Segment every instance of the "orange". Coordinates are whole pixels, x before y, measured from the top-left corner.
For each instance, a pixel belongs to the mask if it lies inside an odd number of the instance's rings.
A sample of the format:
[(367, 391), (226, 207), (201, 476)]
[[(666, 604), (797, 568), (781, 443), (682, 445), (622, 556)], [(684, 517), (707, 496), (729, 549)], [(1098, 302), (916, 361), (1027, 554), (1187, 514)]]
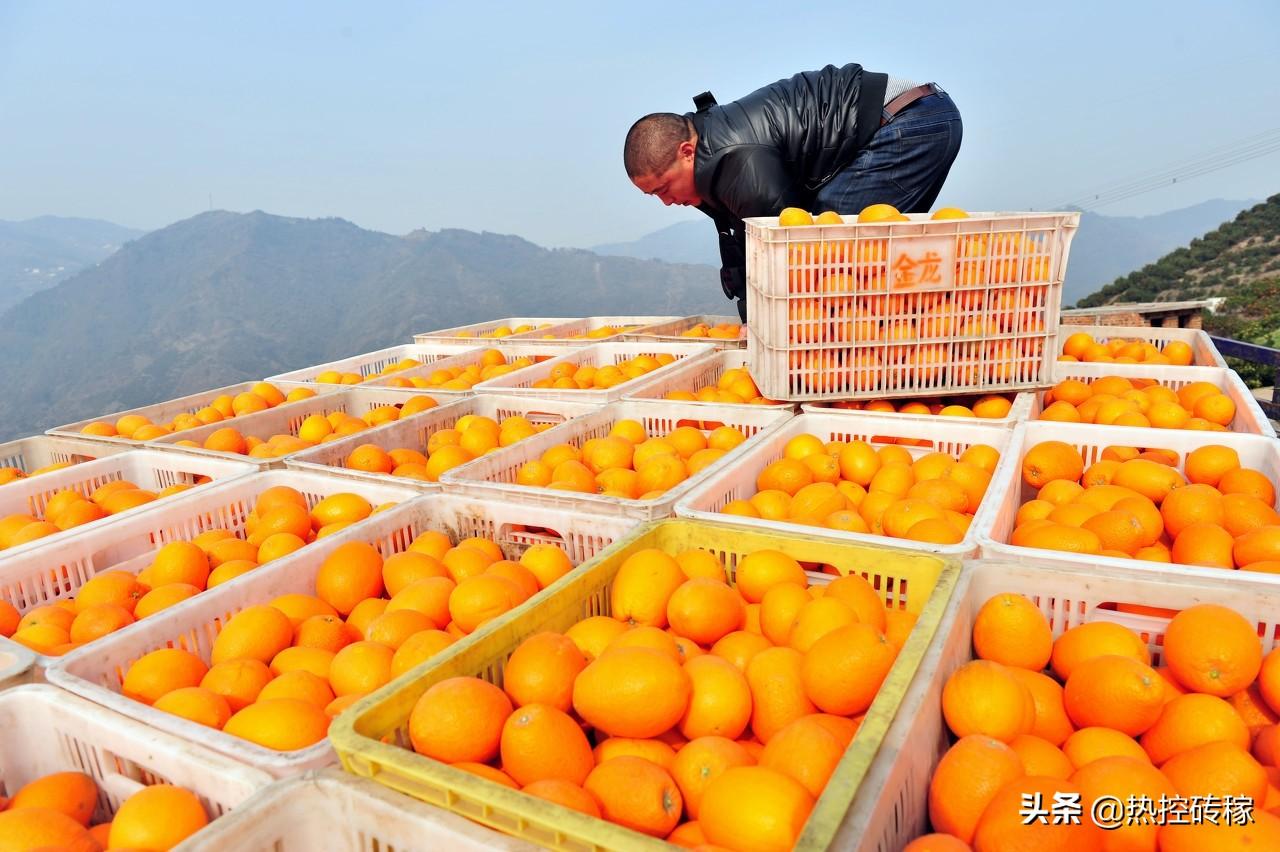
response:
[(330, 664), (329, 681), (336, 697), (355, 694), (368, 694), (389, 682), (391, 678), (391, 662), (395, 651), (386, 645), (371, 641), (359, 641), (347, 645), (336, 653)]
[(1233, 560), (1241, 567), (1257, 563), (1275, 561), (1280, 558), (1280, 525), (1269, 525), (1250, 530), (1237, 537), (1233, 546)]
[[(1093, 803), (1101, 797), (1110, 797), (1118, 801), (1128, 801), (1130, 796), (1158, 803), (1163, 796), (1171, 800), (1176, 794), (1172, 785), (1158, 770), (1145, 761), (1129, 757), (1117, 756), (1099, 759), (1074, 772), (1069, 780), (1081, 790), (1084, 813), (1091, 813)], [(1109, 840), (1103, 845), (1105, 849), (1155, 850), (1159, 827), (1154, 820), (1130, 820), (1108, 831)]]
[(1159, 505), (1175, 489), (1186, 485), (1185, 479), (1173, 468), (1148, 459), (1136, 458), (1122, 463), (1116, 471), (1112, 481), (1113, 486), (1130, 489), (1147, 498)]
[(670, 771), (681, 792), (686, 812), (691, 819), (697, 819), (702, 798), (708, 785), (727, 770), (736, 767), (753, 765), (755, 761), (743, 746), (727, 738), (716, 736), (704, 736), (692, 740), (677, 752)]
[(582, 785), (594, 766), (592, 750), (581, 727), (565, 712), (546, 705), (534, 703), (518, 708), (505, 720), (500, 737), (500, 753), (503, 770), (522, 786), (542, 780), (556, 779)]
[(294, 644), (299, 647), (318, 649), (334, 653), (354, 641), (358, 641), (361, 637), (357, 630), (344, 622), (335, 614), (322, 614), (308, 617), (295, 628)]
[(83, 826), (89, 825), (97, 805), (98, 791), (97, 785), (91, 777), (81, 772), (69, 771), (43, 775), (18, 788), (7, 806), (14, 809), (35, 808), (50, 809), (64, 814)]
[(686, 580), (676, 560), (662, 550), (646, 549), (636, 552), (627, 558), (615, 576), (611, 591), (611, 607), (614, 618), (632, 624), (666, 627), (668, 602), (674, 593)]
[(856, 574), (849, 574), (835, 580), (825, 587), (824, 597), (840, 600), (854, 612), (858, 621), (883, 632), (887, 624), (887, 617), (882, 595), (864, 578)]
[(364, 542), (347, 542), (334, 549), (322, 563), (316, 577), (316, 594), (342, 615), (348, 615), (361, 600), (380, 597), (384, 590), (382, 577), (383, 559), (376, 549)]
[(394, 653), (391, 664), (391, 675), (393, 679), (431, 658), (454, 642), (454, 638), (444, 631), (432, 629), (416, 633), (406, 639)]
[(0, 812), (0, 848), (8, 852), (21, 852), (38, 849), (56, 849), (62, 852), (98, 852), (102, 848), (85, 827), (64, 813), (45, 807), (31, 807)]
[(536, 544), (526, 550), (520, 558), (519, 562), (531, 571), (537, 579), (540, 587), (545, 588), (572, 570), (573, 564), (566, 553), (558, 546), (550, 544)]
[(283, 612), (268, 605), (254, 605), (241, 610), (228, 621), (213, 642), (210, 659), (212, 664), (244, 659), (253, 659), (267, 664), (282, 650), (292, 644), (294, 630), (291, 621)]
[(77, 610), (81, 611), (97, 605), (108, 604), (119, 606), (131, 614), (135, 609), (137, 601), (149, 590), (139, 583), (133, 575), (121, 570), (111, 570), (95, 575), (76, 592), (75, 603)]
[(1113, 757), (1127, 757), (1150, 763), (1150, 758), (1140, 745), (1132, 738), (1110, 728), (1090, 727), (1074, 731), (1063, 743), (1061, 748), (1077, 769), (1084, 767), (1098, 760)]
[(572, 708), (573, 683), (577, 676), (587, 665), (587, 659), (571, 639), (561, 634), (545, 632), (526, 638), (510, 656), (504, 670), (504, 689), (516, 707), (538, 703), (566, 712)]
[(710, 653), (726, 660), (745, 673), (746, 668), (752, 657), (771, 646), (770, 641), (762, 635), (743, 630), (739, 630), (729, 634), (720, 640), (711, 648)]
[(1220, 741), (1231, 742), (1244, 749), (1250, 748), (1250, 734), (1245, 722), (1227, 702), (1220, 698), (1206, 694), (1188, 693), (1177, 697), (1166, 704), (1155, 724), (1142, 736), (1140, 743), (1155, 764), (1160, 765), (1178, 754), (1206, 743)]
[(1175, 539), (1186, 527), (1196, 523), (1204, 523), (1223, 526), (1225, 518), (1225, 514), (1222, 497), (1214, 487), (1206, 484), (1193, 484), (1175, 490), (1166, 497), (1160, 507), (1165, 529), (1170, 537)]
[(1007, 743), (1019, 734), (1028, 733), (1033, 729), (1035, 708), (1030, 692), (1000, 664), (983, 660), (974, 660), (960, 667), (947, 680), (942, 693), (943, 713), (948, 726), (957, 737), (964, 737), (973, 734), (983, 734)]
[(1158, 836), (1161, 852), (1198, 852), (1209, 849), (1219, 852), (1247, 852), (1251, 850), (1280, 848), (1280, 818), (1271, 812), (1254, 809), (1251, 820), (1246, 824), (1235, 823), (1229, 824), (1225, 821), (1178, 824), (1167, 824), (1160, 828)]
[(1239, 537), (1260, 527), (1280, 525), (1280, 514), (1255, 496), (1241, 493), (1235, 493), (1222, 496), (1223, 526), (1233, 537)]
[(969, 845), (953, 835), (940, 833), (931, 833), (919, 837), (904, 846), (902, 852), (973, 852)]
[(640, 757), (671, 772), (676, 753), (672, 745), (659, 739), (637, 739), (617, 737), (607, 737), (593, 750), (595, 764), (600, 764), (617, 757), (626, 756)]
[(471, 633), (483, 624), (518, 606), (522, 601), (521, 592), (518, 586), (507, 578), (493, 574), (481, 574), (465, 578), (451, 591), (449, 598), (449, 610), (453, 623), (465, 633)]
[(683, 667), (691, 686), (689, 704), (679, 723), (680, 733), (691, 740), (701, 737), (715, 736), (736, 739), (742, 734), (751, 718), (752, 694), (745, 675), (730, 662), (711, 654), (704, 654), (688, 660)]
[(864, 712), (869, 707), (897, 656), (897, 648), (875, 629), (865, 624), (851, 624), (832, 631), (817, 640), (805, 653), (801, 668), (801, 676), (806, 695), (822, 711), (836, 715), (854, 715)]
[(1005, 784), (1023, 776), (1025, 772), (1021, 759), (1008, 745), (987, 736), (971, 735), (962, 738), (945, 753), (930, 777), (928, 803), (930, 824), (937, 830), (955, 836), (967, 844), (971, 841), (981, 815), (996, 794)]
[(278, 698), (252, 703), (234, 714), (224, 727), (225, 732), (278, 751), (290, 751), (305, 748), (323, 739), (327, 733), (329, 718), (323, 709), (310, 702), (289, 698)]
[(436, 683), (420, 696), (410, 715), (409, 731), (414, 750), (429, 757), (452, 763), (463, 761), (486, 762), (498, 756), (504, 723), (512, 712), (511, 703), (503, 691), (479, 678), (453, 677)]
[(230, 706), (224, 697), (202, 687), (184, 687), (167, 693), (156, 700), (153, 706), (159, 710), (176, 715), (205, 726), (220, 730), (231, 716)]
[(991, 660), (1005, 665), (1037, 671), (1042, 670), (1048, 662), (1052, 652), (1053, 638), (1047, 619), (1028, 598), (1015, 594), (1004, 594), (990, 598), (980, 609), (975, 619), (973, 629), (973, 644), (978, 657), (985, 660)]
[(692, 579), (701, 577), (727, 582), (727, 576), (722, 562), (717, 556), (709, 551), (698, 548), (694, 548), (677, 553), (674, 557), (687, 578)]
[(1051, 658), (1052, 671), (1064, 682), (1069, 679), (1075, 668), (1086, 660), (1096, 657), (1117, 654), (1131, 657), (1144, 665), (1150, 665), (1150, 653), (1145, 643), (1129, 629), (1110, 622), (1095, 621), (1073, 627), (1065, 632), (1055, 641)]
[(786, 554), (773, 550), (758, 550), (744, 557), (737, 566), (736, 575), (737, 590), (748, 603), (760, 603), (764, 595), (771, 587), (780, 583), (790, 582), (804, 587), (808, 587), (808, 579), (798, 562)]
[(1241, 467), (1238, 453), (1233, 449), (1217, 445), (1201, 446), (1187, 454), (1184, 470), (1188, 481), (1192, 483), (1203, 484), (1216, 487), (1226, 473)]
[(146, 704), (152, 704), (164, 694), (179, 688), (199, 685), (209, 668), (200, 658), (186, 651), (175, 648), (162, 648), (149, 653), (136, 660), (126, 671), (121, 690), (125, 696)]
[(1267, 477), (1255, 470), (1243, 468), (1228, 471), (1219, 479), (1218, 488), (1224, 494), (1247, 494), (1256, 497), (1271, 508), (1275, 506), (1275, 488)]
[(798, 782), (816, 799), (821, 793), (844, 753), (844, 744), (820, 723), (809, 717), (803, 717), (790, 723), (771, 738), (761, 755), (759, 766), (780, 772)]
[(138, 620), (147, 617), (194, 596), (200, 593), (201, 589), (193, 585), (181, 583), (172, 583), (157, 588), (147, 593), (137, 603), (133, 614)]
[(365, 519), (372, 513), (373, 506), (360, 495), (344, 492), (324, 497), (311, 510), (313, 525), (322, 526), (335, 523), (351, 523)]
[(757, 766), (728, 768), (707, 785), (701, 800), (698, 820), (709, 842), (725, 848), (760, 850), (788, 850), (795, 844), (814, 804), (814, 799), (802, 785), (780, 772)]
[[(70, 623), (68, 632), (69, 640), (77, 645), (93, 641), (134, 622), (135, 618), (124, 608), (114, 604), (100, 604), (85, 609), (76, 614)], [(12, 629), (8, 635), (12, 634)]]
[(667, 618), (672, 630), (700, 645), (710, 646), (727, 634), (742, 627), (745, 616), (745, 607), (742, 597), (724, 582), (706, 578), (697, 578), (683, 583), (671, 594), (667, 606)]
[(273, 676), (268, 666), (257, 660), (237, 660), (212, 666), (199, 682), (199, 686), (224, 698), (233, 713), (242, 709), (256, 700), (261, 691)]
[(324, 649), (294, 646), (283, 650), (272, 659), (269, 668), (272, 674), (278, 676), (291, 671), (307, 671), (327, 681), (335, 653)]
[[(385, 607), (385, 612), (394, 612), (400, 610), (413, 610), (429, 618), (435, 628), (444, 628), (453, 619), (450, 610), (450, 600), (457, 585), (449, 577), (429, 577), (410, 584), (399, 592)], [(500, 585), (487, 584), (485, 588), (496, 589), (508, 593), (502, 600), (510, 600), (511, 589)], [(461, 597), (458, 602), (459, 608), (464, 604)]]
[(1174, 541), (1171, 550), (1171, 558), (1173, 563), (1230, 569), (1236, 566), (1233, 559), (1233, 548), (1234, 542), (1230, 534), (1220, 525), (1209, 523), (1193, 523), (1183, 528)]
[(803, 675), (805, 656), (792, 648), (777, 647), (764, 650), (752, 656), (747, 664), (745, 673), (752, 696), (751, 730), (762, 743), (767, 743), (772, 736), (795, 719), (817, 712), (817, 707), (808, 696)]
[(683, 809), (683, 801), (678, 787), (668, 772), (655, 764), (638, 757), (624, 756), (606, 761), (593, 769), (587, 777), (583, 786), (596, 800), (605, 819), (631, 829), (660, 838), (667, 837), (678, 823)]
[(1067, 715), (1064, 703), (1063, 687), (1055, 680), (1039, 671), (1033, 671), (1021, 668), (1009, 667), (1009, 673), (1027, 689), (1031, 695), (1034, 709), (1034, 721), (1030, 734), (1045, 740), (1055, 746), (1061, 746), (1074, 730), (1074, 726)]
[(767, 465), (757, 477), (757, 490), (780, 490), (792, 496), (803, 487), (813, 482), (813, 475), (809, 468), (800, 461), (788, 458), (782, 458)]
[(1182, 610), (1170, 622), (1166, 630), (1164, 642), (1164, 661), (1179, 683), (1191, 690), (1225, 698), (1248, 687), (1258, 675), (1262, 665), (1262, 646), (1253, 625), (1233, 610), (1213, 604), (1201, 604)]
[(1107, 655), (1085, 660), (1075, 667), (1064, 688), (1064, 706), (1071, 721), (1079, 727), (1106, 727), (1136, 737), (1155, 724), (1163, 709), (1165, 692), (1162, 679), (1153, 669), (1127, 656)]
[(207, 825), (209, 818), (198, 797), (189, 790), (166, 784), (153, 784), (129, 796), (121, 805), (112, 820), (108, 843), (109, 848), (170, 849)]
[(1022, 476), (1025, 484), (1038, 489), (1054, 479), (1078, 480), (1084, 471), (1084, 464), (1079, 452), (1066, 443), (1058, 441), (1045, 441), (1030, 448), (1024, 456), (1022, 464)]
[(525, 786), (523, 792), (597, 818), (601, 816), (598, 803), (583, 787), (560, 779), (544, 779)]
[(411, 609), (392, 610), (388, 607), (387, 611), (373, 619), (365, 629), (365, 638), (369, 641), (377, 642), (385, 645), (393, 650), (397, 650), (410, 636), (423, 631), (436, 629), (436, 621), (422, 613)]
[(1197, 746), (1176, 755), (1160, 767), (1180, 796), (1248, 796), (1256, 802), (1262, 802), (1267, 788), (1267, 776), (1264, 769), (1246, 750), (1231, 742), (1217, 741)]
[(1014, 738), (1009, 745), (1020, 756), (1027, 775), (1050, 777), (1066, 780), (1073, 774), (1074, 768), (1070, 761), (1058, 747), (1037, 736), (1024, 734)]
[(674, 660), (658, 651), (643, 648), (629, 647), (608, 650), (589, 664), (578, 676), (573, 685), (573, 706), (578, 715), (593, 726), (615, 736), (643, 738), (656, 736), (673, 727), (683, 716), (689, 704), (692, 686), (689, 676)]
[(569, 628), (565, 634), (589, 660), (600, 656), (611, 642), (630, 628), (627, 624), (609, 616), (592, 616), (578, 622)]
[(994, 795), (978, 821), (973, 837), (974, 852), (999, 852), (1016, 849), (1035, 849), (1044, 852), (1100, 852), (1103, 848), (1104, 833), (1089, 818), (1078, 821), (1046, 818), (1044, 822), (1030, 821), (1024, 816), (1026, 796), (1039, 795), (1040, 801), (1052, 803), (1063, 797), (1078, 797), (1082, 795), (1078, 787), (1068, 781), (1040, 776), (1028, 776), (1008, 783)]

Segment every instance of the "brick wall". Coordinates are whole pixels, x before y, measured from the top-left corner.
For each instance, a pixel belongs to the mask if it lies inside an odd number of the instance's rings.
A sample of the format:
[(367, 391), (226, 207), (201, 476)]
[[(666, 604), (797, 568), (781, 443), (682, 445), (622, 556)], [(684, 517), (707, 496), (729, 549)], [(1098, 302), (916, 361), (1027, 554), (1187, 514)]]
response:
[(1062, 316), (1061, 325), (1088, 325), (1134, 327), (1157, 326), (1155, 327), (1200, 329), (1204, 326), (1201, 311), (1195, 310), (1172, 315), (1147, 314), (1137, 311), (1114, 312), (1099, 314), (1080, 313)]

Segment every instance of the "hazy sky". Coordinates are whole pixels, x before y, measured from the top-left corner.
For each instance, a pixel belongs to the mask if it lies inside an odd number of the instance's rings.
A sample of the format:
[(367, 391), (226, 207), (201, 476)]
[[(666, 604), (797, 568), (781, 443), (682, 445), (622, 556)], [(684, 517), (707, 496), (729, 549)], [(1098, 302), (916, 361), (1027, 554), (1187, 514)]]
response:
[[(546, 245), (583, 246), (631, 238), (698, 214), (644, 197), (627, 182), (621, 163), (622, 138), (633, 119), (651, 110), (687, 111), (693, 94), (711, 88), (723, 103), (792, 72), (851, 61), (919, 81), (937, 81), (953, 95), (965, 122), (964, 144), (939, 203), (982, 209), (1041, 209), (1056, 206), (1279, 128), (1280, 2), (989, 2), (479, 3), (85, 3), (0, 1), (0, 220), (49, 214), (97, 217), (140, 228), (157, 228), (210, 207), (310, 217), (340, 216), (368, 228), (392, 232), (451, 227), (514, 233)], [(1280, 190), (1280, 151), (1099, 209), (1104, 214), (1146, 214), (1214, 198), (1263, 198)]]

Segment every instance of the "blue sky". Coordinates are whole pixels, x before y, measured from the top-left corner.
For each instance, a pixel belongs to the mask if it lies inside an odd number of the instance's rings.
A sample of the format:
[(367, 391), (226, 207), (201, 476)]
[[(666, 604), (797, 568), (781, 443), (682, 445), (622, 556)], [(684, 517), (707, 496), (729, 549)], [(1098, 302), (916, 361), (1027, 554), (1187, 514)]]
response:
[[(297, 3), (47, 3), (0, 0), (0, 220), (51, 214), (97, 217), (141, 228), (157, 228), (210, 207), (311, 217), (340, 216), (368, 228), (392, 232), (450, 227), (513, 233), (546, 245), (582, 246), (629, 239), (699, 213), (664, 208), (629, 185), (621, 166), (621, 140), (632, 120), (651, 110), (687, 111), (692, 94), (711, 88), (723, 102), (797, 71), (851, 61), (919, 81), (936, 80), (953, 95), (965, 119), (965, 142), (939, 203), (979, 209), (1045, 209), (1280, 127), (1275, 95), (1280, 74), (1280, 4), (1263, 0), (1216, 4), (1186, 2), (782, 3)], [(1216, 198), (1263, 198), (1280, 190), (1280, 151), (1099, 209), (1104, 214), (1148, 214)]]

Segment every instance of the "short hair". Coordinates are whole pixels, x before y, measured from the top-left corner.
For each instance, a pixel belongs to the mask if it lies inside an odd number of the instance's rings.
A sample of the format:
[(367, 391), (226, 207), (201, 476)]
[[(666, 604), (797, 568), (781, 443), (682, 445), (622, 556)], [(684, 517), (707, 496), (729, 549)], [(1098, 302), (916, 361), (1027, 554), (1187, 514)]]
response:
[(676, 148), (683, 142), (692, 139), (692, 124), (684, 116), (672, 113), (653, 113), (644, 116), (633, 124), (627, 134), (624, 146), (624, 164), (629, 178), (660, 174), (670, 167), (677, 155)]

